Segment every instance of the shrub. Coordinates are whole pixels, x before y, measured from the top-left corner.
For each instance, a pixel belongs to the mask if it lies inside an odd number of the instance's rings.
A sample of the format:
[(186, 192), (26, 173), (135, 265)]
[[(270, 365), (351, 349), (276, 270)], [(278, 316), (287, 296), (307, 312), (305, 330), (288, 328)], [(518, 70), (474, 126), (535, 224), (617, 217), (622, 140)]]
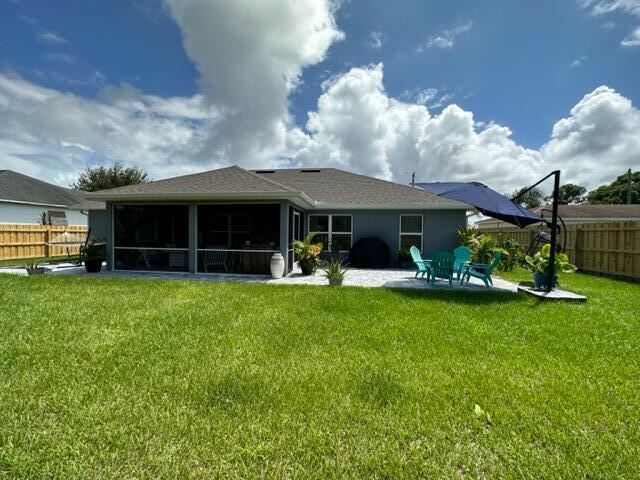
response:
[(405, 247), (401, 247), (403, 248), (399, 248), (396, 252), (396, 255), (397, 259), (400, 264), (406, 263), (411, 261), (411, 256), (409, 248)]
[(478, 229), (475, 227), (467, 227), (457, 230), (458, 240), (460, 245), (469, 247), (473, 250), (477, 246), (479, 239)]
[(497, 240), (497, 247), (503, 251), (503, 255), (499, 267), (502, 271), (512, 271), (514, 267), (520, 263), (524, 256), (524, 252), (522, 246), (507, 234), (505, 233), (499, 233)]

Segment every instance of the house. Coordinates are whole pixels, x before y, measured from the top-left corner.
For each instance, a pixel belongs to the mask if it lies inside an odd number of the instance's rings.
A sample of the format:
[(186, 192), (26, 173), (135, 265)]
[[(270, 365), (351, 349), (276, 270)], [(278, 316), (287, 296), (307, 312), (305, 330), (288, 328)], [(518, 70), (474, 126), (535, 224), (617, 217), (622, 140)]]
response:
[(312, 231), (329, 251), (346, 253), (357, 240), (364, 237), (377, 237), (386, 243), (392, 256), (400, 246), (418, 245), (426, 256), (438, 250), (455, 248), (457, 230), (465, 225), (467, 205), (439, 197), (424, 190), (332, 168), (246, 170), (237, 166), (96, 192), (86, 195), (90, 200), (107, 202), (107, 210), (90, 212), (90, 225), (94, 234), (107, 240), (108, 268), (119, 270), (139, 270), (201, 272), (268, 273), (271, 256), (278, 251), (284, 256), (286, 272), (292, 270), (295, 260), (290, 243)]
[(0, 170), (0, 223), (9, 224), (43, 224), (43, 214), (46, 222), (55, 225), (75, 225), (86, 226), (88, 222), (88, 211), (96, 209), (105, 209), (104, 203), (89, 201), (83, 198), (84, 192), (60, 187), (11, 170)]
[[(640, 205), (636, 204), (628, 205), (598, 205), (583, 204), (579, 205), (558, 205), (558, 214), (567, 225), (578, 223), (594, 223), (618, 221), (640, 221)], [(492, 218), (487, 218), (476, 223), (479, 229), (494, 229), (500, 227), (511, 227), (512, 225), (506, 223)], [(535, 213), (542, 216), (547, 219), (551, 220), (551, 204), (531, 209)]]

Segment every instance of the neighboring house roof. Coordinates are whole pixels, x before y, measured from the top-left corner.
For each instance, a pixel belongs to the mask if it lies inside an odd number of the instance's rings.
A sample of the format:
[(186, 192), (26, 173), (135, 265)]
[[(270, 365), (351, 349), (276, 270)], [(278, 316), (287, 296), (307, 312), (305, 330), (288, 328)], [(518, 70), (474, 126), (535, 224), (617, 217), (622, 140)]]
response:
[[(558, 214), (563, 220), (590, 221), (604, 221), (627, 220), (640, 220), (640, 205), (594, 205), (587, 204), (583, 205), (558, 205)], [(546, 218), (551, 218), (551, 205), (546, 205), (532, 209), (534, 213), (542, 215)], [(490, 224), (498, 223), (501, 221), (491, 218), (487, 218), (476, 223), (480, 226)]]
[(23, 174), (9, 170), (0, 170), (0, 202), (18, 203), (76, 209), (105, 209), (104, 203), (100, 202), (91, 201), (84, 198), (87, 192), (65, 188), (39, 180)]
[[(613, 218), (617, 219), (634, 218), (640, 218), (640, 205), (594, 205), (587, 204), (583, 205), (558, 205), (558, 214), (564, 219), (606, 219)], [(532, 210), (536, 213), (540, 213), (541, 210), (545, 210), (543, 213), (546, 218), (551, 215), (550, 211), (552, 207), (551, 205), (546, 205)]]
[(116, 188), (88, 194), (87, 198), (121, 201), (150, 199), (154, 200), (171, 199), (277, 199), (290, 199), (309, 208), (442, 208), (459, 209), (469, 207), (461, 203), (445, 199), (424, 190), (331, 168), (297, 169), (246, 170), (236, 165), (215, 170), (156, 181), (149, 183)]

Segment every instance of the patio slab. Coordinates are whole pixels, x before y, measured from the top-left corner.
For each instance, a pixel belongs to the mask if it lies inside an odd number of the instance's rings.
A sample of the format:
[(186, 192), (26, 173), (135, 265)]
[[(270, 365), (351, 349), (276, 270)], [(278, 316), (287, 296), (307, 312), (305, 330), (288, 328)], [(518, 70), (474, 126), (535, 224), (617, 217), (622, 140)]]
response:
[[(473, 290), (482, 291), (504, 291), (516, 293), (519, 285), (494, 276), (494, 287), (487, 288), (480, 280), (472, 278), (469, 284), (461, 285), (455, 279), (451, 288), (447, 281), (437, 280), (434, 286), (423, 279), (415, 279), (413, 270), (393, 269), (351, 269), (346, 272), (344, 282), (345, 286), (376, 288), (384, 287), (389, 288), (427, 289), (469, 291)], [(46, 275), (73, 275), (103, 277), (137, 278), (142, 279), (173, 279), (197, 281), (259, 283), (281, 285), (315, 285), (320, 286), (327, 285), (327, 281), (322, 272), (317, 272), (311, 276), (303, 276), (300, 271), (295, 271), (281, 279), (273, 279), (269, 276), (259, 275), (227, 274), (202, 274), (182, 273), (109, 271), (104, 269), (99, 273), (92, 274), (86, 273), (83, 266), (65, 265), (58, 268), (53, 268), (47, 271)], [(26, 275), (26, 270), (17, 268), (2, 268), (0, 272)]]
[(573, 292), (556, 288), (548, 292), (544, 290), (537, 290), (531, 286), (522, 284), (519, 284), (518, 290), (534, 296), (542, 300), (566, 301), (579, 302), (587, 302), (587, 297)]

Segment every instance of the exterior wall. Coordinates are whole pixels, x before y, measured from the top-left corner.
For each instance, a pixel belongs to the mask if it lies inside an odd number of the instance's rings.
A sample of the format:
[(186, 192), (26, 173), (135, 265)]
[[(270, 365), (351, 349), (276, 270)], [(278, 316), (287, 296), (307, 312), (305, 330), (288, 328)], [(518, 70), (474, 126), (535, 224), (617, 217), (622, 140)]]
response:
[[(457, 243), (457, 230), (466, 226), (466, 210), (314, 210), (306, 210), (303, 224), (304, 232), (308, 234), (309, 214), (352, 214), (353, 243), (363, 237), (378, 237), (389, 246), (391, 257), (395, 262), (395, 253), (399, 246), (400, 214), (423, 214), (423, 239), (422, 252), (425, 257), (429, 257), (436, 251), (454, 249)], [(112, 269), (112, 203), (108, 201), (106, 211), (91, 211), (89, 215), (89, 224), (92, 236), (107, 240), (107, 268)], [(288, 267), (289, 219), (288, 211), (291, 204), (287, 201), (280, 201), (280, 250), (285, 260), (285, 267)], [(196, 272), (196, 240), (195, 236), (196, 220), (196, 203), (189, 203), (189, 272)]]
[(400, 243), (400, 214), (423, 214), (423, 244), (421, 249), (423, 256), (429, 257), (439, 250), (451, 250), (457, 246), (457, 230), (466, 226), (466, 210), (329, 210), (307, 211), (304, 228), (306, 234), (309, 228), (309, 215), (320, 214), (352, 214), (353, 243), (363, 237), (377, 237), (384, 241), (389, 247), (392, 261), (396, 260), (395, 255)]
[(90, 234), (92, 238), (103, 240), (106, 242), (106, 260), (108, 269), (112, 269), (112, 261), (111, 257), (112, 251), (112, 235), (111, 231), (112, 227), (111, 217), (112, 211), (111, 204), (109, 201), (106, 205), (106, 210), (95, 210), (89, 211), (89, 218), (88, 225), (91, 230)]
[(0, 223), (15, 224), (39, 224), (41, 215), (43, 211), (53, 210), (60, 211), (65, 211), (69, 225), (87, 226), (89, 217), (80, 211), (57, 207), (52, 207), (41, 205), (32, 205), (4, 202), (0, 202)]

